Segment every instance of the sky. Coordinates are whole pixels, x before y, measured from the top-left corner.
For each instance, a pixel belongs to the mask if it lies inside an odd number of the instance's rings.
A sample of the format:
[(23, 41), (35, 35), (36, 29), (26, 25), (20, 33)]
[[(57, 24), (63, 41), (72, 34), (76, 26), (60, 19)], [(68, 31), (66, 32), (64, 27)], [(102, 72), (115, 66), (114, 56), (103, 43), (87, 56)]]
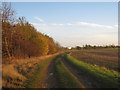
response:
[(81, 46), (86, 44), (95, 45), (106, 45), (113, 44), (117, 45), (118, 43), (118, 3), (116, 2), (12, 2), (12, 6), (13, 8), (16, 12), (16, 17), (22, 17), (22, 16), (26, 17), (26, 20), (30, 22), (39, 32), (46, 34), (52, 37), (56, 41), (60, 43), (60, 45), (65, 46)]

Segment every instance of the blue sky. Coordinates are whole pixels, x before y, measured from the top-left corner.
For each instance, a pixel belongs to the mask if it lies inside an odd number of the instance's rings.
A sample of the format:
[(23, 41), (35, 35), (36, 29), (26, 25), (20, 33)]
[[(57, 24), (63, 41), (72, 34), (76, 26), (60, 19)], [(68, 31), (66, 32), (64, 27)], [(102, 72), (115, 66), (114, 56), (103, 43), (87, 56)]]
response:
[(118, 42), (118, 31), (117, 27), (118, 21), (118, 3), (116, 2), (55, 2), (36, 2), (32, 3), (28, 2), (13, 2), (12, 4), (13, 8), (17, 13), (16, 17), (21, 16), (25, 16), (28, 21), (35, 26), (37, 30), (43, 33), (47, 34), (52, 37), (57, 41), (63, 46), (75, 46), (79, 45), (81, 46), (86, 44), (97, 45), (102, 45), (117, 44)]

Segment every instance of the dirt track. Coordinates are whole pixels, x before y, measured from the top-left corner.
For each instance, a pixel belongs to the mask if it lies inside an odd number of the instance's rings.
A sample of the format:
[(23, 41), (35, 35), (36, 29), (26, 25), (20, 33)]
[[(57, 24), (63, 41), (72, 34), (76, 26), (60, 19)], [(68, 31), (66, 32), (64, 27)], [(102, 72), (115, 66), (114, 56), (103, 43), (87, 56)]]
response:
[(54, 62), (55, 61), (57, 57), (55, 57), (51, 62), (49, 66), (48, 65), (47, 77), (46, 78), (47, 88), (59, 88), (58, 83), (55, 77), (57, 77), (55, 75)]
[[(72, 66), (67, 62), (64, 61), (64, 56), (61, 56), (61, 58), (64, 62), (65, 66), (70, 70), (73, 75), (75, 75), (75, 76), (85, 87), (90, 88), (100, 88), (99, 85), (100, 84), (96, 84), (98, 83), (93, 81), (95, 80), (89, 79), (91, 78), (87, 75), (85, 75), (85, 73), (76, 69), (76, 68)], [(47, 88), (59, 88), (59, 85), (56, 79), (55, 70), (54, 66), (54, 62), (57, 58), (56, 56), (51, 62), (47, 70), (47, 72), (45, 81), (47, 86)]]
[[(56, 79), (55, 71), (54, 62), (57, 58), (56, 56), (52, 61), (51, 59), (51, 61), (45, 72), (46, 72), (45, 76), (42, 78), (42, 82), (40, 79), (41, 82), (37, 85), (40, 85), (41, 88), (59, 88), (59, 85)], [(79, 80), (85, 87), (89, 87), (92, 88), (91, 84), (89, 84), (91, 83), (86, 81), (88, 80), (83, 80), (83, 77), (80, 76), (77, 70), (75, 70), (75, 68), (70, 66), (66, 63), (64, 62), (66, 66), (71, 72), (71, 73), (75, 75), (75, 77), (79, 79)], [(64, 57), (61, 57), (62, 60), (64, 60)]]

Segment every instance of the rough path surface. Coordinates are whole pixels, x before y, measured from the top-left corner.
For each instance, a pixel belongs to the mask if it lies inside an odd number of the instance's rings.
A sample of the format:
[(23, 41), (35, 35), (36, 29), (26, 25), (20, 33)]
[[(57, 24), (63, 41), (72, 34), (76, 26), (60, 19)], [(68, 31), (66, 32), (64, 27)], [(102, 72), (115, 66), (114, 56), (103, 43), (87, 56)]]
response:
[[(57, 61), (58, 56), (55, 56), (48, 64), (47, 66), (46, 64), (46, 67), (42, 69), (42, 75), (43, 73), (42, 77), (40, 73), (40, 75), (34, 88), (59, 88), (59, 84), (56, 79), (57, 79), (55, 72), (55, 67), (54, 63), (56, 59)], [(76, 78), (86, 87), (93, 88), (94, 87), (98, 87), (92, 84), (90, 83), (92, 82), (88, 82), (87, 78), (88, 80), (88, 78), (80, 74), (84, 74), (83, 73), (77, 70), (73, 67), (70, 65), (69, 64), (69, 63), (64, 61), (65, 57), (64, 59), (64, 56), (62, 56), (60, 57), (62, 61), (63, 61), (65, 65), (70, 71), (73, 75), (75, 75)]]
[(78, 70), (74, 67), (64, 60), (64, 56), (63, 55), (62, 59), (64, 62), (64, 63), (66, 66), (71, 72), (71, 73), (75, 75), (84, 86), (88, 88), (100, 88), (97, 83), (92, 83), (95, 82), (91, 80), (90, 77), (83, 72)]
[[(59, 86), (57, 80), (56, 80), (56, 75), (55, 75), (55, 67), (54, 67), (54, 62), (55, 62), (55, 60), (58, 58), (56, 57), (51, 61), (50, 65), (49, 64), (48, 71), (47, 71), (47, 75), (46, 75), (47, 77), (46, 77), (46, 84), (47, 84), (47, 88), (59, 88)], [(83, 77), (80, 76), (79, 74), (81, 73), (78, 73), (78, 71), (76, 69), (68, 65), (69, 64), (64, 62), (65, 66), (71, 71), (72, 74), (74, 74), (84, 86), (85, 85), (85, 87), (89, 87), (92, 88), (93, 86), (91, 86), (90, 82), (87, 82), (87, 80), (83, 80)], [(64, 57), (61, 56), (61, 60), (64, 60)], [(87, 83), (86, 82), (87, 82)]]
[(55, 61), (57, 57), (55, 57), (51, 62), (49, 66), (48, 67), (47, 76), (46, 81), (48, 89), (49, 88), (59, 88), (56, 78), (55, 74), (54, 61)]

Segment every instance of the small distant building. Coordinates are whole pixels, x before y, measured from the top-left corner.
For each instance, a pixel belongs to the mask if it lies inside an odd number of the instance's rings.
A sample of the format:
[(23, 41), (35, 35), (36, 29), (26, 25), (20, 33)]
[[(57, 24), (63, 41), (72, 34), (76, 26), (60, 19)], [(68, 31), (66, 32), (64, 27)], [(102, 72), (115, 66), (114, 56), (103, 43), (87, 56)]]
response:
[(68, 50), (69, 48), (69, 50), (73, 48), (71, 47), (67, 47)]

